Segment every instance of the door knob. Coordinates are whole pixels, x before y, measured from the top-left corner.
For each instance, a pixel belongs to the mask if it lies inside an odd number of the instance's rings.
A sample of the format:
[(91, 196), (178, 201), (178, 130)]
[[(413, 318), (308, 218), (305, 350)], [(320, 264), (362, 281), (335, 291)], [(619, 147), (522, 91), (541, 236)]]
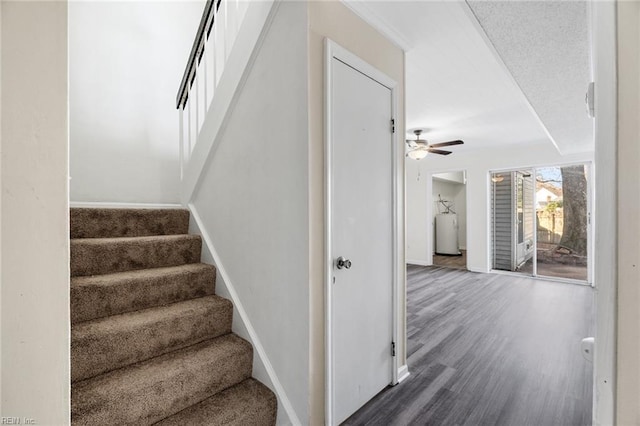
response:
[(337, 264), (336, 264), (338, 269), (350, 269), (352, 264), (350, 260), (345, 258), (341, 256), (337, 260)]

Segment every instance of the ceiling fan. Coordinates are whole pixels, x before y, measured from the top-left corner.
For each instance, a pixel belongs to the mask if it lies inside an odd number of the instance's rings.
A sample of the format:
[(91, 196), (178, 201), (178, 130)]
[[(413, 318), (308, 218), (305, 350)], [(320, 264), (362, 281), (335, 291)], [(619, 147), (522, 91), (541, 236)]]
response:
[(460, 145), (464, 143), (462, 140), (457, 140), (433, 144), (429, 144), (426, 139), (419, 139), (422, 132), (422, 129), (418, 129), (413, 131), (416, 136), (416, 140), (406, 140), (409, 150), (406, 156), (412, 159), (419, 160), (425, 157), (430, 153), (444, 155), (448, 155), (452, 153), (451, 151), (436, 149), (443, 147), (456, 145)]

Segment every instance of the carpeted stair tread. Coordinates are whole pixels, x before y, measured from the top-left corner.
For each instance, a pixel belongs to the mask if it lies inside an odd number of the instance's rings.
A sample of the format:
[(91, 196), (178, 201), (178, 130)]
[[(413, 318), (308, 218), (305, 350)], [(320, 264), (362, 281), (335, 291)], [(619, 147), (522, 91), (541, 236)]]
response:
[(211, 426), (270, 426), (275, 425), (276, 419), (277, 401), (273, 392), (264, 385), (254, 379), (248, 379), (178, 413), (155, 424), (155, 426), (183, 426), (188, 425)]
[(148, 425), (160, 422), (165, 425), (275, 425), (278, 400), (270, 390), (252, 378), (253, 349), (250, 343), (231, 333), (233, 310), (232, 302), (215, 295), (216, 268), (199, 262), (202, 245), (200, 236), (188, 235), (189, 215), (188, 210), (98, 209), (71, 209), (71, 216), (71, 382), (71, 425)]
[(151, 424), (166, 418), (219, 392), (245, 380), (251, 376), (253, 351), (249, 343), (232, 334), (228, 334), (136, 364), (73, 384), (71, 409), (72, 425), (138, 425)]
[(130, 271), (101, 275), (77, 277), (72, 277), (70, 287), (71, 309), (71, 324), (94, 319), (164, 305), (194, 298), (206, 296), (215, 293), (216, 270), (212, 265), (195, 263), (177, 266)]
[(96, 275), (135, 270), (172, 266), (194, 263), (199, 263), (202, 243), (200, 235), (184, 235), (154, 236), (142, 237), (71, 239), (71, 277), (80, 276)]
[(91, 377), (131, 364), (155, 357), (162, 354), (231, 332), (233, 307), (231, 302), (218, 296), (213, 295), (159, 307), (78, 323), (71, 329), (71, 378), (73, 382)]
[(189, 211), (184, 209), (112, 209), (106, 208), (71, 208), (70, 213), (70, 238), (94, 238), (127, 237), (182, 234), (188, 233), (189, 219)]

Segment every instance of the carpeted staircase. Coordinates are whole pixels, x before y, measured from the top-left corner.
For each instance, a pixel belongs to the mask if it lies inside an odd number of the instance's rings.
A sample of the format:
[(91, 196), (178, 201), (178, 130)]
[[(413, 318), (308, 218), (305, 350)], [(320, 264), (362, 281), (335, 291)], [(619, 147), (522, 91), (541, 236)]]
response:
[(71, 365), (72, 395), (71, 408), (73, 425), (275, 425), (277, 403), (275, 396), (266, 386), (251, 378), (253, 350), (252, 345), (231, 332), (233, 307), (231, 302), (214, 294), (216, 273), (213, 266), (200, 263), (201, 241), (200, 236), (188, 235), (189, 211), (183, 210), (71, 209)]

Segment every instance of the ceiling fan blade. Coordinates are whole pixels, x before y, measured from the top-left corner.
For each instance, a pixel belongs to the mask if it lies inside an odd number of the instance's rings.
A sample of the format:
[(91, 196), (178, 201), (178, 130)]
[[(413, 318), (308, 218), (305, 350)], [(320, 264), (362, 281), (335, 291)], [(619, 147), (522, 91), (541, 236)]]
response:
[(451, 151), (447, 151), (443, 150), (429, 148), (428, 151), (430, 153), (438, 154), (443, 155), (448, 155), (452, 153)]
[(453, 140), (455, 141), (451, 141), (433, 144), (429, 145), (431, 148), (435, 148), (449, 146), (465, 144), (464, 143), (462, 140)]

